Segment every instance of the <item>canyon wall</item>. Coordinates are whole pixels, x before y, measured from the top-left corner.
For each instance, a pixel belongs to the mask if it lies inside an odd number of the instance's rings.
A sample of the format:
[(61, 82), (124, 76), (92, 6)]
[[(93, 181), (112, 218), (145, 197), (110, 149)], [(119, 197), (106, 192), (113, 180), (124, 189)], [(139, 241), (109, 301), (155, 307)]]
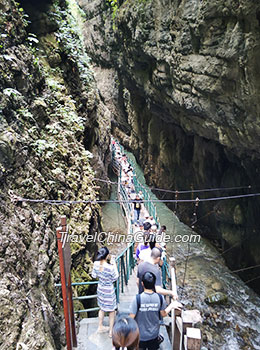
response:
[[(118, 8), (110, 2), (77, 0), (86, 15), (84, 34), (85, 47), (96, 66), (96, 77), (101, 94), (113, 113), (113, 133), (134, 152), (145, 173), (148, 183), (153, 186), (174, 190), (185, 190), (211, 188), (244, 187), (236, 190), (181, 194), (178, 199), (205, 198), (254, 193), (259, 193), (260, 154), (259, 150), (260, 130), (260, 60), (260, 2), (248, 0), (235, 1), (213, 0), (135, 0), (117, 1)], [(196, 228), (225, 249), (229, 249), (225, 256), (232, 269), (259, 264), (260, 228), (259, 214), (260, 204), (259, 197), (200, 203)], [(189, 224), (193, 209), (191, 205), (178, 206), (177, 211), (181, 218)], [(259, 270), (255, 269), (241, 275), (246, 281), (257, 277)], [(175, 194), (156, 192), (160, 197), (175, 199)], [(259, 291), (259, 278), (249, 284)]]
[[(60, 289), (55, 286), (60, 280), (56, 238), (56, 230), (61, 215), (67, 215), (71, 231), (81, 234), (98, 231), (100, 224), (100, 209), (98, 205), (81, 204), (56, 206), (42, 203), (32, 203), (20, 201), (19, 197), (35, 199), (96, 200), (100, 190), (93, 181), (94, 176), (106, 177), (107, 167), (109, 160), (110, 113), (101, 100), (95, 82), (88, 57), (82, 45), (80, 29), (80, 12), (74, 2), (30, 1), (23, 1), (19, 4), (12, 0), (0, 0), (0, 119), (0, 216), (1, 220), (0, 235), (0, 348), (4, 350), (17, 349), (61, 349), (65, 343), (65, 329), (63, 321)], [(95, 243), (86, 246), (73, 243), (72, 248), (72, 279), (88, 279), (91, 266), (90, 259), (97, 248)], [(103, 197), (108, 193), (109, 189), (102, 186)]]

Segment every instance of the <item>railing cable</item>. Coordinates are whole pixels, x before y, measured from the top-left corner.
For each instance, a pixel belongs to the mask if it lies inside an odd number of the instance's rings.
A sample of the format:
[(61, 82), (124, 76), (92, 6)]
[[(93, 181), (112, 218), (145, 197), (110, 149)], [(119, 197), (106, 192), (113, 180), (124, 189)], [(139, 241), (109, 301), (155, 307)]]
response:
[[(84, 203), (85, 204), (94, 204), (117, 203), (134, 203), (134, 200), (61, 200), (39, 199), (35, 199), (25, 198), (14, 195), (10, 197), (12, 202), (24, 202), (45, 204), (56, 205), (61, 205), (80, 204)], [(216, 201), (232, 199), (248, 198), (252, 197), (256, 197), (260, 196), (260, 193), (252, 193), (254, 194), (236, 195), (232, 196), (216, 197), (200, 199), (200, 202)], [(196, 199), (167, 199), (163, 200), (155, 199), (146, 199), (148, 200), (143, 199), (143, 202), (148, 203), (196, 203)]]
[[(176, 194), (176, 193), (180, 194), (189, 193), (211, 192), (218, 191), (226, 191), (242, 189), (246, 189), (259, 188), (257, 187), (252, 187), (251, 185), (247, 185), (247, 186), (225, 187), (213, 188), (200, 189), (182, 190), (171, 190), (158, 188), (154, 187), (150, 187), (151, 190), (156, 191), (168, 193), (172, 193)], [(93, 180), (97, 181), (106, 182), (112, 184), (117, 184), (119, 183), (115, 182), (98, 178), (93, 178)]]

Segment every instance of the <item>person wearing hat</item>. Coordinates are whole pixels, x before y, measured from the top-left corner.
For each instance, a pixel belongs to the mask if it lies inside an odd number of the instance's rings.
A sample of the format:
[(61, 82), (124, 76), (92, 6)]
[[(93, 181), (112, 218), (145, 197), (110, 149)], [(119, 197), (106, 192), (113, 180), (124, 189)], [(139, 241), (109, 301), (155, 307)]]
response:
[(151, 232), (156, 235), (157, 233), (157, 225), (155, 224), (154, 223), (151, 227)]
[(154, 226), (152, 225), (156, 225), (156, 222), (154, 218), (152, 217), (154, 216), (150, 216), (149, 220), (151, 225)]

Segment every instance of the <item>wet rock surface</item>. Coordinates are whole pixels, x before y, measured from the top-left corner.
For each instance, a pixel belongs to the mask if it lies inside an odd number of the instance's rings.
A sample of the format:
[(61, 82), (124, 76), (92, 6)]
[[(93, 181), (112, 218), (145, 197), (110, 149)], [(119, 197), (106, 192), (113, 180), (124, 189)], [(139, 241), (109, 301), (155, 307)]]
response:
[[(235, 1), (159, 1), (155, 0), (143, 1), (132, 0), (121, 1), (113, 19), (111, 6), (101, 0), (91, 1), (77, 1), (86, 14), (84, 43), (102, 77), (102, 71), (113, 70), (113, 81), (118, 81), (118, 88), (112, 83), (111, 93), (108, 99), (111, 110), (118, 109), (114, 114), (113, 131), (125, 146), (133, 150), (144, 171), (150, 185), (174, 190), (212, 188), (243, 187), (243, 189), (199, 194), (200, 198), (217, 197), (240, 194), (258, 193), (260, 159), (259, 148), (259, 59), (260, 47), (259, 38), (260, 30), (259, 21), (260, 3), (245, 0), (239, 3)], [(259, 224), (259, 197), (250, 199), (222, 201), (218, 204), (200, 203), (198, 211), (199, 222), (196, 227), (213, 239), (219, 243), (226, 252), (225, 256), (231, 268), (258, 265), (259, 255), (256, 248), (260, 243), (258, 232)], [(260, 290), (257, 270), (239, 274), (256, 290)], [(189, 224), (193, 208), (180, 205), (178, 215)], [(179, 195), (178, 199), (190, 199), (192, 195)], [(173, 195), (162, 193), (163, 198), (173, 199)]]
[(220, 292), (216, 292), (206, 297), (205, 302), (210, 305), (226, 304), (228, 302), (228, 298), (225, 294)]
[[(30, 3), (25, 1), (20, 4), (14, 1), (2, 0), (0, 4), (0, 26), (1, 30), (0, 49), (0, 210), (0, 317), (1, 321), (0, 346), (2, 350), (19, 349), (61, 349), (65, 343), (63, 316), (60, 290), (53, 285), (60, 282), (60, 276), (56, 240), (56, 230), (61, 215), (68, 215), (71, 233), (86, 234), (100, 230), (100, 209), (98, 205), (51, 206), (44, 204), (34, 204), (22, 202), (18, 198), (82, 200), (98, 198), (99, 189), (93, 181), (97, 169), (97, 176), (105, 176), (109, 159), (109, 147), (110, 113), (100, 99), (93, 77), (90, 65), (81, 43), (77, 27), (73, 21), (72, 9), (66, 7), (63, 1), (55, 5), (50, 1), (42, 7), (42, 3), (35, 3), (33, 9), (25, 7)], [(81, 278), (88, 279), (91, 266), (90, 258), (96, 250), (95, 243), (87, 245), (74, 243), (72, 247), (72, 279)], [(103, 196), (107, 195), (110, 189), (103, 185)], [(29, 26), (26, 10), (29, 12), (31, 24)]]

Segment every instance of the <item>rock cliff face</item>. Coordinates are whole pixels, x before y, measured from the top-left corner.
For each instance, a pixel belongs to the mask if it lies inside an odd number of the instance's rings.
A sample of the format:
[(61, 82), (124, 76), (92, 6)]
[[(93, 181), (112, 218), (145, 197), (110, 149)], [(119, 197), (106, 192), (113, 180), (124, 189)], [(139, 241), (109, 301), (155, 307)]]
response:
[[(104, 1), (77, 1), (86, 13), (85, 34), (85, 43), (87, 50), (98, 66), (97, 75), (103, 86), (107, 76), (113, 87), (102, 91), (114, 115), (114, 134), (132, 149), (145, 170), (146, 177), (151, 185), (174, 190), (226, 187), (245, 187), (251, 184), (251, 189), (199, 193), (200, 198), (252, 193), (259, 192), (260, 154), (259, 150), (260, 130), (260, 71), (259, 67), (260, 43), (260, 2), (248, 0), (237, 1), (211, 0), (134, 0), (118, 1), (119, 9)], [(259, 197), (199, 205), (199, 224), (211, 227), (209, 236), (221, 242), (224, 248), (231, 248), (226, 255), (227, 260), (232, 268), (260, 264), (258, 248), (260, 244), (259, 227)], [(192, 207), (186, 205), (180, 208), (186, 221), (192, 212)], [(258, 270), (252, 270), (244, 276), (246, 280), (259, 275)], [(249, 285), (259, 289), (259, 279)], [(164, 198), (174, 198), (174, 194), (164, 194)], [(191, 198), (190, 194), (179, 198)]]
[[(0, 230), (0, 313), (1, 324), (0, 345), (2, 350), (21, 349), (60, 349), (64, 343), (64, 324), (61, 328), (62, 313), (59, 290), (54, 287), (60, 277), (58, 261), (55, 230), (59, 223), (59, 215), (67, 215), (71, 230), (77, 233), (86, 234), (99, 228), (100, 224), (100, 214), (98, 205), (54, 206), (17, 201), (17, 196), (27, 198), (77, 200), (98, 198), (98, 189), (93, 185), (94, 169), (97, 168), (97, 175), (105, 176), (109, 152), (110, 113), (99, 98), (89, 61), (82, 46), (79, 27), (79, 13), (73, 1), (67, 2), (68, 6), (62, 1), (53, 3), (49, 1), (21, 1), (20, 5), (12, 0), (0, 0), (0, 7), (0, 104), (0, 208), (1, 225)], [(77, 277), (80, 268), (80, 278), (87, 278), (90, 267), (89, 257), (95, 250), (95, 244), (87, 247), (73, 244), (73, 276)]]

